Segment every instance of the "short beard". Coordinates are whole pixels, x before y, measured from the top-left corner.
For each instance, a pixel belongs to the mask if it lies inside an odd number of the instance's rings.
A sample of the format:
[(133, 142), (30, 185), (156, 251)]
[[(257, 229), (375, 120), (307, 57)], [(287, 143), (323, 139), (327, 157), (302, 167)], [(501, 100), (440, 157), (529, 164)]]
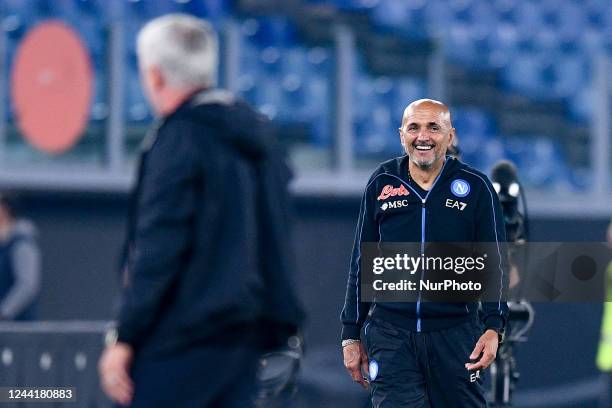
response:
[(427, 170), (431, 169), (434, 165), (440, 158), (441, 157), (435, 156), (431, 162), (425, 163), (418, 162), (417, 160), (411, 157), (410, 160), (418, 167), (423, 170)]

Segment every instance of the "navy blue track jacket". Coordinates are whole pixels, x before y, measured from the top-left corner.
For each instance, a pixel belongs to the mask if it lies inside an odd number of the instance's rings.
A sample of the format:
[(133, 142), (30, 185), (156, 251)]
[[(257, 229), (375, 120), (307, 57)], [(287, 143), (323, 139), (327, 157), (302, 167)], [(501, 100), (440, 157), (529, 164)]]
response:
[[(369, 180), (362, 199), (352, 255), (344, 306), (341, 314), (342, 328), (342, 339), (359, 339), (361, 328), (369, 313), (376, 317), (415, 331), (432, 331), (450, 327), (475, 317), (478, 311), (478, 303), (442, 302), (390, 302), (371, 304), (360, 299), (360, 274), (361, 242), (482, 242), (491, 243), (499, 249), (493, 256), (498, 258), (489, 260), (497, 267), (502, 287), (507, 288), (508, 277), (507, 256), (504, 245), (506, 238), (501, 207), (496, 193), (488, 178), (483, 174), (456, 159), (447, 156), (441, 172), (429, 191), (422, 190), (414, 181), (409, 181), (407, 155), (382, 163), (373, 174)], [(500, 301), (482, 303), (484, 328), (504, 329), (508, 310), (500, 291)], [(456, 180), (468, 189), (464, 197), (459, 197), (450, 190)], [(456, 206), (447, 206), (447, 200), (458, 201), (467, 204), (461, 209)]]

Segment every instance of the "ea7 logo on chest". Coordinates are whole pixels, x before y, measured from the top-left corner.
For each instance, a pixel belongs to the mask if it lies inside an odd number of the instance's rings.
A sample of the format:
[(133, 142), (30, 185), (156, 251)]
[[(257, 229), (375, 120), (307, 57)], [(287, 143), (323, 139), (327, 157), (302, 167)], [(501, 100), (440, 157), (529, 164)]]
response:
[(409, 191), (402, 185), (398, 186), (400, 187), (395, 188), (391, 185), (385, 185), (382, 190), (380, 194), (377, 198), (377, 200), (385, 200), (390, 197), (399, 196), (407, 196), (409, 195)]
[(449, 208), (455, 208), (461, 211), (462, 211), (467, 207), (467, 203), (466, 203), (451, 199), (446, 199), (445, 206)]

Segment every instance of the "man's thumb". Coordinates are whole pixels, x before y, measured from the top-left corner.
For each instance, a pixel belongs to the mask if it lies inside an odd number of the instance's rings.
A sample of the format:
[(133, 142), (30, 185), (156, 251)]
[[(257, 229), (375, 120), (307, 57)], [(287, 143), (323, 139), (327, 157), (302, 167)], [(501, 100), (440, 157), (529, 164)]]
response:
[(365, 373), (369, 375), (369, 362), (368, 357), (366, 353), (362, 351), (361, 356), (361, 363), (362, 369)]

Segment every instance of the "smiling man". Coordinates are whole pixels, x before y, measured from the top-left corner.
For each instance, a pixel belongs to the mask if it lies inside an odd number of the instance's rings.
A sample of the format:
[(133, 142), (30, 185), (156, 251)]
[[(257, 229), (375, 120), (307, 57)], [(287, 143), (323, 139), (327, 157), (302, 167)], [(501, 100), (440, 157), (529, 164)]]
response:
[[(344, 363), (354, 381), (366, 387), (371, 384), (372, 407), (452, 407), (486, 407), (481, 372), (494, 360), (507, 318), (507, 305), (501, 296), (507, 284), (507, 261), (503, 247), (505, 233), (501, 208), (493, 187), (486, 176), (446, 154), (455, 136), (448, 107), (439, 101), (423, 99), (412, 103), (405, 109), (400, 130), (400, 139), (406, 154), (381, 164), (369, 180), (363, 196), (350, 267), (344, 306), (341, 316)], [(361, 244), (369, 242), (488, 242), (498, 249), (489, 259), (495, 270), (500, 295), (496, 302), (483, 302), (480, 318), (478, 303), (450, 302), (423, 302), (419, 293), (418, 302), (366, 302), (361, 297)], [(421, 280), (427, 272), (420, 269)], [(403, 205), (394, 205), (400, 199)], [(398, 194), (382, 194), (394, 191)]]

